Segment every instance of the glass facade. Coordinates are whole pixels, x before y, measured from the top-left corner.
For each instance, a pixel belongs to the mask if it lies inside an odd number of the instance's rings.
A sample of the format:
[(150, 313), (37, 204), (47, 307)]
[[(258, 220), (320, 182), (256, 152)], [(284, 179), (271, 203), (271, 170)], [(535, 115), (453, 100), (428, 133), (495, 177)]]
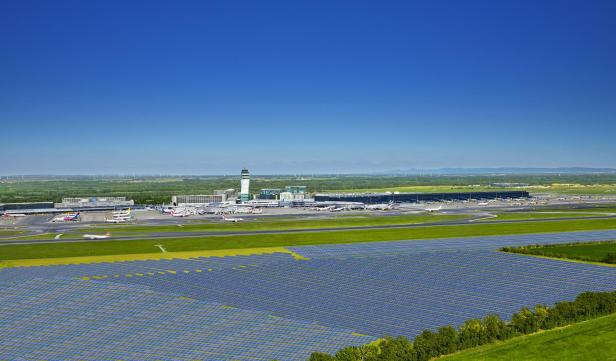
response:
[(361, 202), (367, 204), (377, 204), (391, 202), (414, 203), (436, 201), (454, 201), (475, 199), (479, 200), (503, 198), (529, 198), (529, 192), (525, 191), (501, 191), (497, 192), (467, 192), (445, 193), (403, 193), (395, 194), (391, 193), (371, 194), (317, 194), (314, 201)]

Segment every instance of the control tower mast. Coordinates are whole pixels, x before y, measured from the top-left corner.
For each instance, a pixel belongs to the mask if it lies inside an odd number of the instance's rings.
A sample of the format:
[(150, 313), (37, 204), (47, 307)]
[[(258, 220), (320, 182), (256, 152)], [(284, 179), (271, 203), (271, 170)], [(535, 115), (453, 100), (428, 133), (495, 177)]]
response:
[(249, 200), (250, 199), (249, 186), (250, 180), (250, 176), (249, 172), (245, 167), (241, 172), (241, 181), (240, 194), (240, 198), (241, 202), (244, 202)]

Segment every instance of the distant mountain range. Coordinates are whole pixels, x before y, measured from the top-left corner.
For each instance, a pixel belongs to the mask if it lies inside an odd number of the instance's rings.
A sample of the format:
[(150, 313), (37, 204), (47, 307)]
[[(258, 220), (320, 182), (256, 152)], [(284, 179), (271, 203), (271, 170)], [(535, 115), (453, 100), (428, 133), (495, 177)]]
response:
[(391, 174), (400, 175), (404, 174), (421, 175), (498, 175), (521, 174), (527, 175), (546, 174), (616, 174), (616, 168), (601, 168), (579, 167), (544, 168), (517, 168), (513, 167), (511, 168), (452, 168), (422, 169), (395, 170), (388, 172), (378, 172), (378, 174)]
[[(317, 173), (311, 174), (308, 178), (319, 176), (402, 176), (406, 175), (421, 176), (435, 176), (478, 175), (482, 176), (517, 175), (582, 175), (586, 174), (605, 175), (605, 174), (612, 175), (616, 174), (616, 168), (567, 167), (551, 168), (530, 168), (501, 167), (497, 168), (446, 168), (422, 169), (416, 168), (369, 172)], [(7, 180), (44, 180), (85, 179), (89, 180), (104, 179), (130, 179), (153, 178), (198, 178), (239, 176), (239, 174), (224, 175), (172, 174), (111, 174), (89, 175), (32, 174), (24, 175), (0, 175), (0, 181)], [(278, 176), (299, 177), (298, 173), (282, 174), (278, 173), (262, 174), (258, 176)]]

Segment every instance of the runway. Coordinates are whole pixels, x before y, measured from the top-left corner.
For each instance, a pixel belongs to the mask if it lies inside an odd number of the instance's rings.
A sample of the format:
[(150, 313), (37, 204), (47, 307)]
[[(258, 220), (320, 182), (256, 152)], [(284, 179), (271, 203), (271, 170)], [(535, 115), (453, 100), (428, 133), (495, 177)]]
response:
[(528, 223), (561, 221), (586, 220), (615, 219), (616, 215), (584, 217), (572, 217), (514, 220), (489, 221), (481, 220), (476, 220), (485, 218), (485, 214), (462, 220), (434, 222), (429, 223), (411, 224), (382, 225), (374, 226), (359, 226), (327, 228), (314, 228), (271, 230), (243, 231), (227, 231), (205, 232), (195, 231), (161, 232), (137, 236), (113, 237), (105, 239), (97, 239), (93, 240), (80, 238), (42, 239), (38, 240), (34, 239), (25, 240), (5, 239), (0, 241), (0, 246), (4, 245), (27, 244), (58, 243), (93, 242), (121, 241), (136, 240), (179, 238), (194, 238), (218, 236), (243, 236), (270, 234), (316, 233), (328, 232), (391, 229), (418, 228), (440, 226), (449, 226), (489, 224), (505, 224)]

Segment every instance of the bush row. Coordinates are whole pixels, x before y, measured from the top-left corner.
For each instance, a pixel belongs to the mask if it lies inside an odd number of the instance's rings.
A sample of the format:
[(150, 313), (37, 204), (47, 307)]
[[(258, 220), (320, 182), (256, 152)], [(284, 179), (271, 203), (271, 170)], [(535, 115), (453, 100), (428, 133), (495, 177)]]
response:
[(346, 347), (340, 350), (334, 355), (316, 352), (310, 356), (309, 361), (427, 361), (431, 358), (490, 343), (500, 340), (506, 340), (513, 337), (550, 329), (610, 314), (616, 312), (616, 291), (611, 292), (586, 292), (581, 294), (572, 302), (560, 302), (551, 307), (543, 305), (537, 305), (533, 309), (523, 308), (512, 316), (511, 321), (504, 321), (497, 315), (489, 315), (482, 319), (469, 319), (457, 329), (449, 325), (440, 328), (435, 332), (426, 329), (411, 342), (404, 337), (386, 337), (368, 345)]

